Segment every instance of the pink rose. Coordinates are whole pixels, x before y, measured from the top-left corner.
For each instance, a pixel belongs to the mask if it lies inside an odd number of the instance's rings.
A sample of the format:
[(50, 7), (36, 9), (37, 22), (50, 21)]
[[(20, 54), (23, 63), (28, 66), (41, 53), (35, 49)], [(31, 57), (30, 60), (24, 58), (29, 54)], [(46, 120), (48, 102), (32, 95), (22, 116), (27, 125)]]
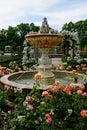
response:
[(26, 97), (26, 101), (31, 101), (32, 100), (31, 96), (27, 95)]
[(27, 110), (33, 110), (35, 108), (33, 106), (29, 104), (27, 107)]
[(82, 90), (77, 90), (77, 94), (80, 94), (78, 95), (82, 94)]
[(82, 70), (86, 71), (87, 69), (87, 67), (83, 67)]
[(49, 95), (48, 91), (43, 91), (42, 94), (42, 96), (49, 96)]
[(47, 118), (51, 118), (50, 114), (46, 113), (48, 114), (45, 114), (46, 119)]
[(51, 116), (50, 118), (47, 118), (46, 121), (47, 124), (51, 124), (52, 120)]
[(11, 87), (9, 85), (5, 84), (4, 87), (5, 90), (7, 90)]
[(55, 85), (52, 89), (52, 92), (57, 92), (58, 90), (58, 86)]
[(87, 96), (87, 93), (85, 92), (83, 92), (82, 95), (83, 97)]

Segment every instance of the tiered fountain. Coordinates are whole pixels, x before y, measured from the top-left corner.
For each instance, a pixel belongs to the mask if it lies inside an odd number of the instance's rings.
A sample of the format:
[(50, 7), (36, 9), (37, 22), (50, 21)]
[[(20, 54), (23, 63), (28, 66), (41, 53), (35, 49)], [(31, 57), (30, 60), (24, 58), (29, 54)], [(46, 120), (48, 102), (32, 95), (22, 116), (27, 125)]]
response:
[[(68, 72), (60, 71), (62, 72), (58, 71), (53, 73), (52, 70), (52, 66), (51, 61), (48, 56), (48, 51), (49, 53), (50, 48), (56, 45), (58, 45), (62, 43), (63, 37), (61, 34), (57, 33), (52, 34), (49, 28), (49, 26), (47, 22), (47, 20), (45, 17), (42, 23), (42, 25), (40, 29), (39, 33), (32, 33), (32, 34), (30, 33), (26, 35), (26, 40), (27, 44), (29, 44), (37, 48), (39, 48), (39, 49), (42, 53), (42, 55), (40, 59), (39, 60), (38, 72), (30, 71), (17, 72), (9, 75), (4, 76), (0, 79), (1, 83), (10, 85), (12, 87), (18, 89), (32, 89), (34, 81), (33, 82), (33, 78), (36, 73), (40, 75), (41, 75), (41, 80), (39, 89), (47, 89), (47, 86), (52, 84), (56, 82), (55, 81), (56, 77), (58, 81), (62, 81), (59, 79), (64, 79), (64, 81), (67, 81), (69, 83), (73, 82), (72, 81), (72, 74)], [(79, 76), (78, 82), (79, 81), (81, 82), (83, 79), (84, 81), (84, 76), (80, 74), (81, 75), (76, 75)], [(62, 82), (64, 83), (66, 82)]]
[(44, 20), (43, 20), (41, 28), (39, 34), (30, 34), (26, 35), (26, 37), (27, 43), (32, 45), (33, 46), (34, 46), (40, 50), (42, 54), (41, 58), (39, 60), (39, 67), (38, 67), (39, 69), (38, 74), (41, 75), (41, 83), (46, 85), (53, 84), (55, 81), (55, 76), (52, 72), (51, 70), (52, 68), (52, 64), (50, 58), (48, 57), (48, 53), (50, 49), (51, 48), (56, 45), (60, 44), (62, 42), (63, 38), (63, 36), (59, 34), (51, 34), (49, 28), (49, 24), (48, 26), (47, 20), (45, 17)]

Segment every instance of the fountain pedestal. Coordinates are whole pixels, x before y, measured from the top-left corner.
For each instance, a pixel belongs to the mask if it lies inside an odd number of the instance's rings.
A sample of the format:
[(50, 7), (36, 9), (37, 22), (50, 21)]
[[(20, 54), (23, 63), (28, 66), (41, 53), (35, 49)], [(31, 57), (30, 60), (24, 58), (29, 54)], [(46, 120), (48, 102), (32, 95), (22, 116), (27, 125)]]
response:
[(55, 77), (51, 70), (52, 68), (52, 64), (50, 58), (48, 56), (49, 48), (40, 48), (40, 49), (42, 53), (41, 59), (40, 57), (38, 63), (39, 61), (39, 64), (38, 68), (39, 68), (38, 74), (41, 75), (41, 83), (45, 85), (53, 84), (55, 81)]

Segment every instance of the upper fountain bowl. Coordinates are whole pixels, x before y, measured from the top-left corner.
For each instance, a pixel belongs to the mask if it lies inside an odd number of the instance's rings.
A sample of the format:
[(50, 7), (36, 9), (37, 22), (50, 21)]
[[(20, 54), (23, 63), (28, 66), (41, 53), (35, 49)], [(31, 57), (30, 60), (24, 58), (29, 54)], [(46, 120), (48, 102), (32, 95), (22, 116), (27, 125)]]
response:
[(42, 33), (40, 34), (28, 34), (26, 35), (26, 39), (27, 43), (38, 48), (50, 48), (54, 46), (58, 45), (62, 42), (63, 38), (63, 36), (59, 34), (52, 34), (46, 33)]
[(26, 37), (27, 44), (29, 44), (38, 48), (48, 48), (49, 49), (54, 46), (58, 45), (62, 42), (63, 38), (64, 37), (60, 34), (56, 32), (56, 34), (54, 33), (50, 33), (52, 32), (52, 28), (51, 30), (47, 21), (47, 18), (44, 18), (42, 24), (42, 26), (40, 28), (39, 33), (27, 34)]

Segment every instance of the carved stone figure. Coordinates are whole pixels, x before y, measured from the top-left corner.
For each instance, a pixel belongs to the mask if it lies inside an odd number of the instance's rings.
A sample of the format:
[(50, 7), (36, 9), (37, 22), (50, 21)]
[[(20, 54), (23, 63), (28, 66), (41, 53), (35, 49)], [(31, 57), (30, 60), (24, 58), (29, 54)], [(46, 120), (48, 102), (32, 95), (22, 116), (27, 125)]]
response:
[(40, 33), (49, 33), (49, 26), (47, 20), (47, 18), (44, 18), (42, 24), (42, 25), (40, 29)]

